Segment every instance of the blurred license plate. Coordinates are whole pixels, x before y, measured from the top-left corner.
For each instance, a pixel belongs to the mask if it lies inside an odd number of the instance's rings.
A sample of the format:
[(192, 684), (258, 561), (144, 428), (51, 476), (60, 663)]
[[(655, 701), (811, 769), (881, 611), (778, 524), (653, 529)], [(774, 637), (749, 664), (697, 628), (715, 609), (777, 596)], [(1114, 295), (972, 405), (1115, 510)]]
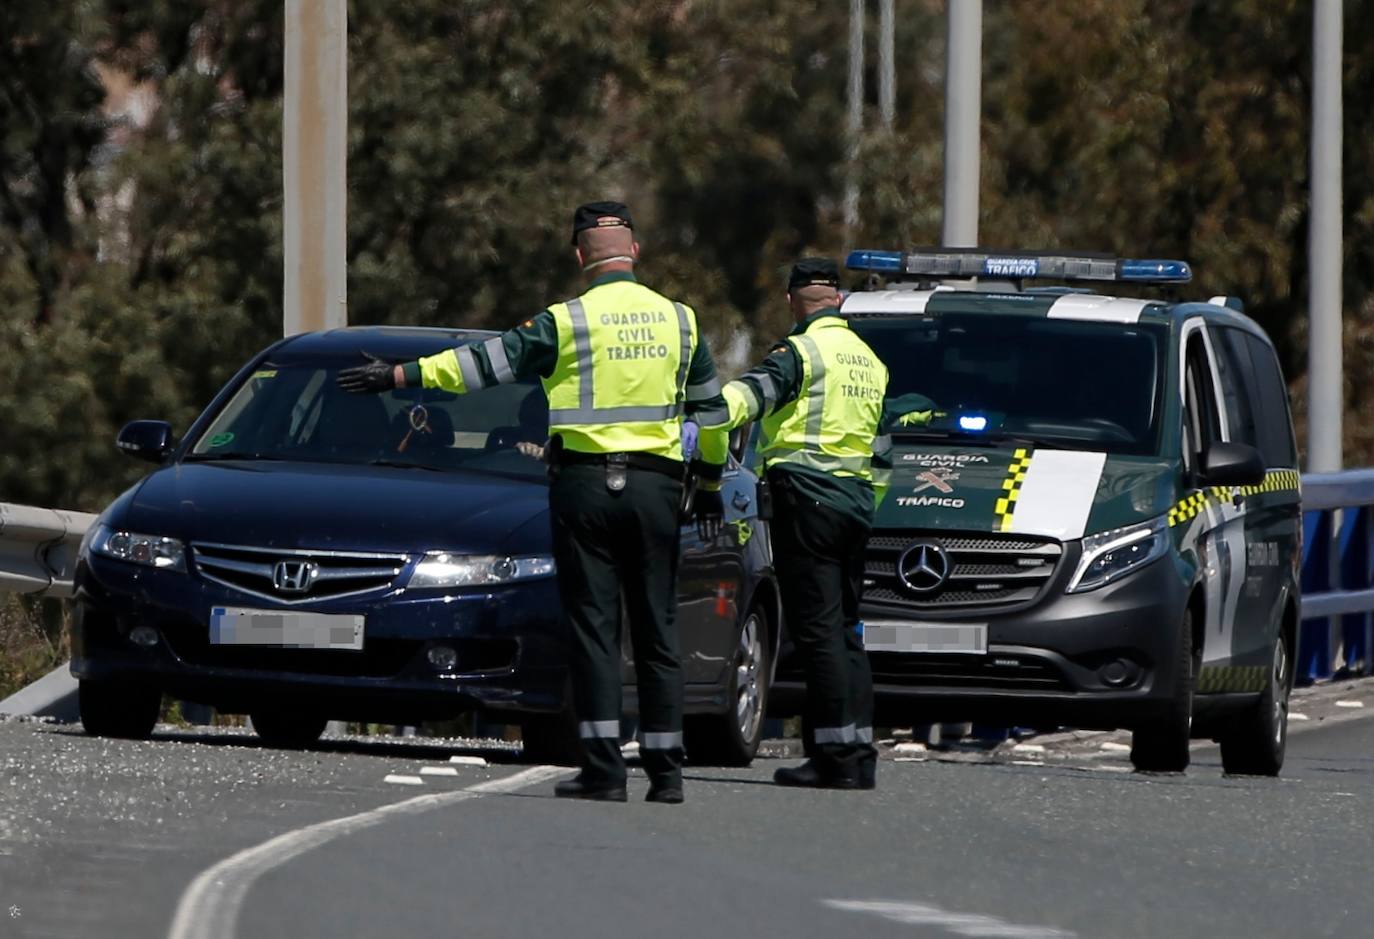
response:
[(926, 623), (903, 621), (880, 621), (864, 621), (863, 628), (864, 647), (870, 651), (959, 654), (985, 654), (987, 650), (987, 623)]
[(242, 645), (310, 649), (362, 650), (365, 617), (361, 615), (326, 614), (313, 612), (277, 611), (216, 607), (211, 609), (210, 626), (210, 643), (217, 645)]

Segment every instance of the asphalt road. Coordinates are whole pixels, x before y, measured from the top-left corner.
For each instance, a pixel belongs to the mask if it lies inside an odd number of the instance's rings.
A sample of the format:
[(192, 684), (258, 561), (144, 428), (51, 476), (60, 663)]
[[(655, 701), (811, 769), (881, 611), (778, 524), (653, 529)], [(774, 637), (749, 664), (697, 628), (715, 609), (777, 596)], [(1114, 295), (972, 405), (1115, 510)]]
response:
[[(1287, 769), (1280, 780), (1223, 777), (1215, 749), (1199, 749), (1186, 776), (1132, 775), (1119, 750), (1081, 746), (1061, 756), (1008, 749), (996, 758), (962, 753), (883, 762), (877, 793), (781, 791), (767, 783), (778, 760), (759, 760), (748, 770), (692, 769), (683, 807), (644, 804), (645, 781), (634, 778), (630, 805), (570, 804), (550, 797), (557, 771), (520, 766), (498, 750), (481, 751), (493, 766), (450, 765), (451, 747), (418, 747), (403, 742), (333, 743), (319, 752), (291, 753), (261, 748), (245, 735), (161, 734), (148, 744), (91, 740), (71, 728), (0, 723), (0, 936), (278, 937), (416, 935), (597, 937), (631, 931), (657, 936), (1092, 937), (1363, 935), (1374, 933), (1368, 822), (1374, 803), (1374, 712), (1374, 705), (1295, 725)], [(383, 781), (388, 775), (419, 778), (420, 784)]]

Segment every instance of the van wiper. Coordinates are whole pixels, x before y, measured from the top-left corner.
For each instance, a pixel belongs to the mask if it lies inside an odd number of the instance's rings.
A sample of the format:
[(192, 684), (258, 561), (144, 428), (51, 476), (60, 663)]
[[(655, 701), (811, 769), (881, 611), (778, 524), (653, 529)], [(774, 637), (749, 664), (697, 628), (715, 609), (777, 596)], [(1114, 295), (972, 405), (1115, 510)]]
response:
[(925, 440), (955, 442), (962, 444), (982, 445), (991, 447), (1010, 443), (1030, 447), (1044, 445), (1040, 442), (1023, 436), (993, 432), (981, 432), (954, 430), (894, 430), (889, 433), (894, 440)]
[(442, 468), (424, 464), (411, 462), (392, 460), (383, 458), (368, 461), (367, 465), (372, 466), (409, 469), (418, 469), (433, 472), (449, 472)]
[(284, 461), (288, 459), (283, 456), (269, 453), (248, 451), (215, 451), (209, 452), (188, 454), (183, 460), (187, 462), (198, 461), (243, 460), (272, 461)]

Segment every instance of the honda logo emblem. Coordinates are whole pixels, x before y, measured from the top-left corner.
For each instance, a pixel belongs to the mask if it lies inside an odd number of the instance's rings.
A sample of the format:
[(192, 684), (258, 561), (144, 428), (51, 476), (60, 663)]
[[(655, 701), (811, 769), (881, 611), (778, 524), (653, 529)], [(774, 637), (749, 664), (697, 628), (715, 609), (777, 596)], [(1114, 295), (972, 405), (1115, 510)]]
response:
[(320, 568), (315, 562), (303, 560), (284, 560), (276, 562), (273, 568), (273, 584), (277, 591), (283, 593), (305, 593), (311, 588)]
[(951, 562), (943, 546), (933, 542), (918, 542), (909, 546), (897, 561), (897, 575), (902, 584), (910, 591), (917, 594), (930, 594), (941, 588), (946, 582), (951, 572)]

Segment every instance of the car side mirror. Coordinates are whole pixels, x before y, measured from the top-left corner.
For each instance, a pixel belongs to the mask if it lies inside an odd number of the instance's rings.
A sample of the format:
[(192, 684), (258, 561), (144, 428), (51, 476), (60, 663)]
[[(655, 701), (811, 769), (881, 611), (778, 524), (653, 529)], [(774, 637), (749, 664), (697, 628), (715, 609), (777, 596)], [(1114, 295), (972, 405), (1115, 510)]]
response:
[(161, 462), (174, 447), (174, 442), (171, 425), (166, 422), (151, 420), (137, 420), (126, 424), (119, 432), (116, 443), (119, 450), (127, 455), (151, 462)]
[(1238, 486), (1257, 485), (1265, 481), (1266, 467), (1259, 451), (1250, 445), (1225, 441), (1212, 444), (1203, 454), (1201, 469), (1202, 480), (1206, 485), (1221, 486)]

